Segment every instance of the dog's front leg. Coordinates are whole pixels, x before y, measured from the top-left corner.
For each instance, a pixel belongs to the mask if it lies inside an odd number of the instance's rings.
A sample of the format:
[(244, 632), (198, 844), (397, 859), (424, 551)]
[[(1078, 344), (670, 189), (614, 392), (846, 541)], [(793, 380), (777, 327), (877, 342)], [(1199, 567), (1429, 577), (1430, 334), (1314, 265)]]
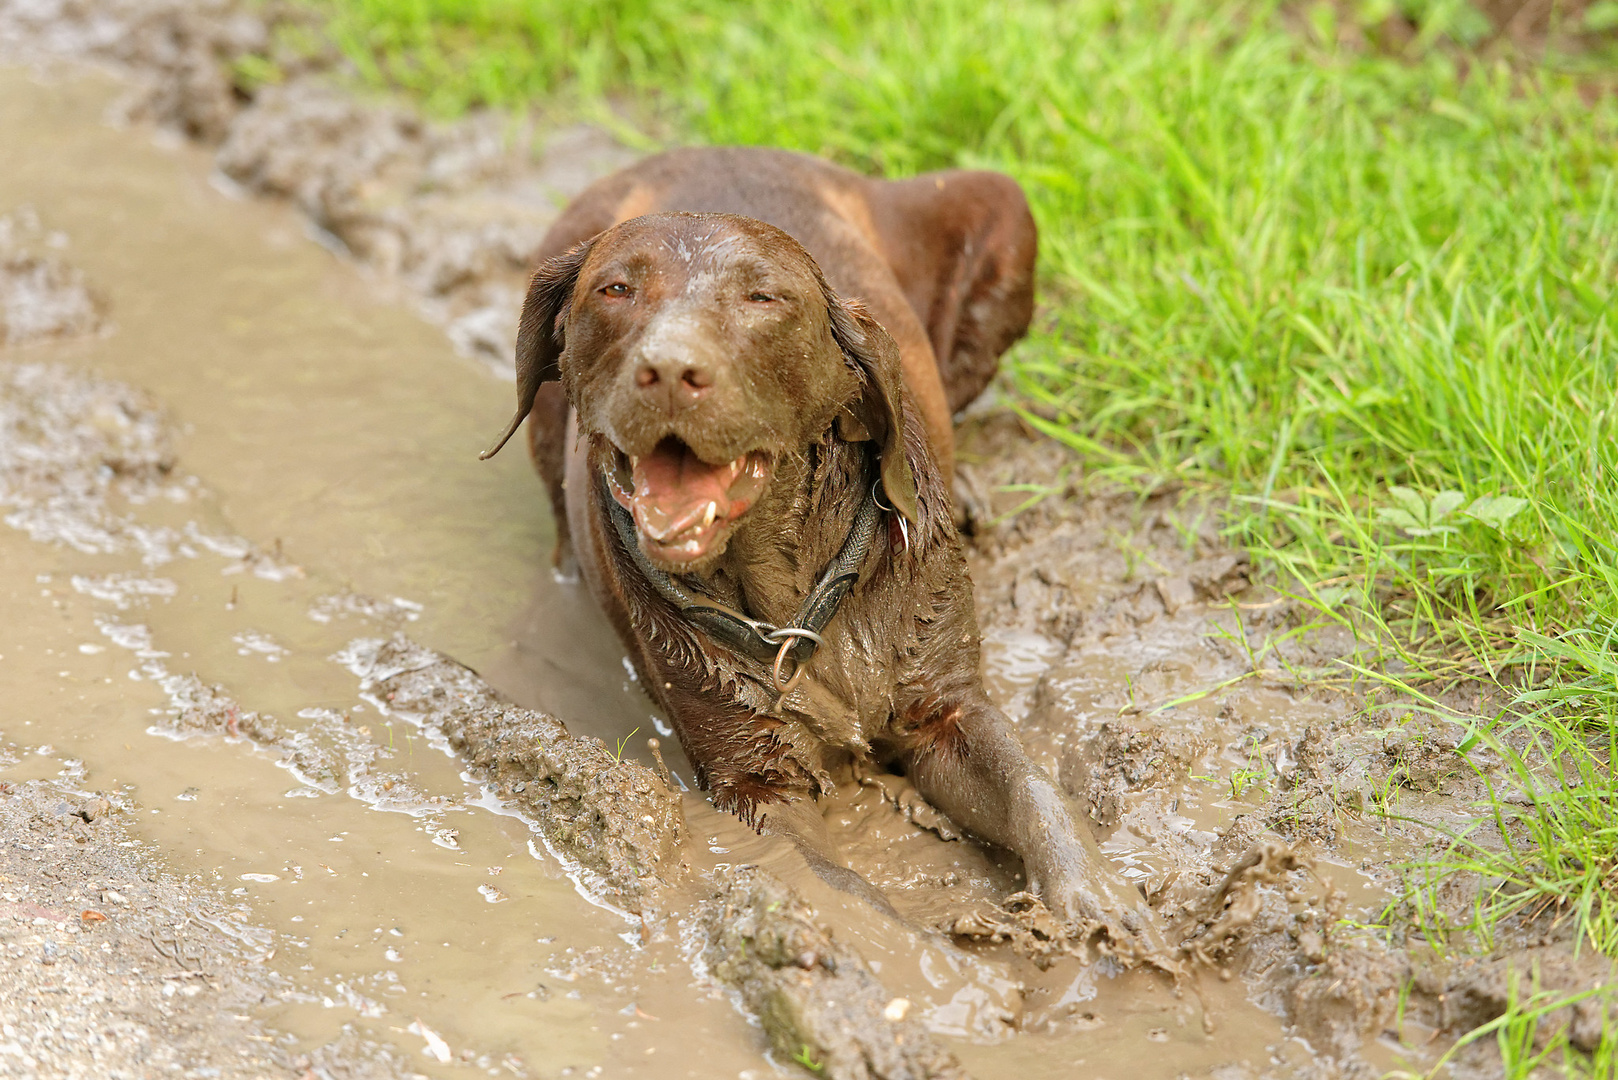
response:
[(823, 818), (810, 798), (800, 798), (761, 806), (756, 813), (759, 832), (783, 837), (793, 843), (818, 878), (835, 888), (865, 900), (882, 913), (901, 923), (905, 922), (884, 894), (859, 873), (841, 864)]
[(1070, 811), (1065, 796), (1048, 775), (1032, 761), (1016, 739), (1008, 720), (978, 689), (952, 701), (931, 704), (914, 728), (914, 740), (902, 757), (906, 773), (924, 797), (960, 825), (994, 843), (1014, 851), (1022, 858), (1030, 891), (1039, 894), (1051, 912), (1067, 922), (1091, 921), (1143, 936), (1149, 950), (1165, 945), (1154, 915), (1137, 890), (1118, 877), (1083, 824)]
[[(676, 670), (654, 668), (663, 686), (658, 698), (673, 718), (689, 760), (708, 764), (697, 775), (711, 792), (715, 808), (735, 814), (762, 833), (790, 840), (816, 876), (836, 889), (862, 899), (897, 922), (904, 922), (887, 897), (863, 876), (842, 864), (812, 794), (808, 767), (795, 760), (785, 741), (775, 741), (783, 721), (752, 712), (743, 705), (715, 700), (705, 689), (691, 687)], [(796, 771), (796, 781), (779, 777)]]

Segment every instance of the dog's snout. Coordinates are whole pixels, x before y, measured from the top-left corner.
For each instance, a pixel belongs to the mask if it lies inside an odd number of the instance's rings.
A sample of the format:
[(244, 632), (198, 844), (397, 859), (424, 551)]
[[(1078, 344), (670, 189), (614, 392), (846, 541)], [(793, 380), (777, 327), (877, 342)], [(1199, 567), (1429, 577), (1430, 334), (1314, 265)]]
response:
[(687, 356), (669, 356), (661, 359), (643, 359), (634, 373), (634, 385), (643, 393), (665, 398), (674, 409), (694, 404), (714, 382), (714, 374), (707, 365)]
[(672, 413), (688, 408), (698, 403), (715, 384), (717, 365), (700, 350), (683, 347), (666, 348), (642, 348), (634, 362), (633, 381), (636, 390), (650, 401)]

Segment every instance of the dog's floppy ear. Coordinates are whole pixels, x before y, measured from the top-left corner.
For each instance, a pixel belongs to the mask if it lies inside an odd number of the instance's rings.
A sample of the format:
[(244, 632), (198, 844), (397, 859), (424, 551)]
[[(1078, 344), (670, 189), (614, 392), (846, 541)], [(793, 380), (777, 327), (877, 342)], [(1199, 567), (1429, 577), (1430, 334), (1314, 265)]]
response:
[(910, 522), (917, 522), (917, 488), (905, 450), (904, 414), (902, 404), (902, 372), (897, 345), (880, 323), (857, 301), (843, 301), (827, 286), (825, 292), (832, 332), (841, 349), (861, 373), (864, 387), (839, 423), (845, 437), (853, 433), (875, 440), (880, 446), (880, 474), (887, 501)]
[(517, 393), (517, 408), (509, 424), (495, 444), (479, 455), (481, 460), (487, 460), (499, 452), (531, 411), (534, 399), (542, 383), (560, 378), (558, 359), (564, 346), (563, 328), (578, 274), (594, 242), (592, 238), (542, 263), (532, 276), (521, 315), (515, 353)]

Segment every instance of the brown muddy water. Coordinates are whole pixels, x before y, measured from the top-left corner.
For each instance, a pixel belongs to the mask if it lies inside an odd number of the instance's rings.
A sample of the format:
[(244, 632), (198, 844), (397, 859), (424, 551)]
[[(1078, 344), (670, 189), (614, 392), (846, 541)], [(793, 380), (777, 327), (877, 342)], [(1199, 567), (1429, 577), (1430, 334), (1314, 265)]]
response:
[[(503, 693), (647, 763), (646, 737), (669, 732), (635, 687), (621, 651), (580, 585), (554, 578), (542, 490), (520, 454), (480, 463), (476, 454), (509, 411), (510, 386), (465, 358), (399, 298), (318, 243), (288, 208), (235, 197), (212, 179), (206, 153), (143, 128), (118, 129), (102, 121), (120, 88), (108, 79), (0, 70), (0, 215), (31, 206), (53, 248), (80, 270), (106, 310), (101, 332), (1, 351), (2, 362), (63, 366), (137, 387), (162, 406), (175, 429), (174, 467), (161, 481), (113, 500), (127, 524), (98, 538), (48, 510), (0, 532), (0, 782), (53, 777), (74, 788), (122, 793), (136, 827), (174, 869), (225, 890), (263, 934), (258, 957), (290, 987), (258, 1019), (312, 1048), (349, 1026), (399, 1049), (426, 1075), (761, 1076), (802, 1069), (764, 1056), (764, 1036), (692, 968), (690, 932), (679, 911), (648, 928), (592, 898), (453, 756), (360, 697), (358, 679), (333, 657), (354, 639), (399, 631), (474, 668)], [(1179, 994), (1161, 977), (1060, 960), (1044, 971), (1000, 945), (959, 948), (900, 931), (819, 886), (796, 857), (686, 794), (694, 869), (761, 863), (792, 882), (979, 1078), (1285, 1076), (1306, 1072), (1315, 1050), (1248, 999), (1258, 983), (1208, 974)], [(1221, 673), (1185, 654), (1206, 627), (1172, 619), (1150, 644), (1106, 634), (1070, 648), (1035, 618), (1038, 584), (1014, 547), (979, 565), (991, 685), (1052, 773), (1109, 768), (1108, 750), (1087, 751), (1103, 722)], [(1194, 865), (1205, 872), (1235, 823), (1256, 809), (1226, 778), (1243, 763), (1224, 729), (1294, 734), (1342, 715), (1342, 706), (1246, 687), (1186, 710), (1185, 775), (1147, 791), (1091, 789), (1091, 812), (1119, 869), (1156, 896)], [(903, 785), (888, 777), (848, 783), (826, 813), (847, 856), (919, 924), (934, 925), (1017, 889), (1016, 866), (970, 844), (946, 842), (893, 809)], [(335, 738), (347, 760), (334, 779), (240, 739), (168, 736), (166, 677), (191, 672), (287, 729)], [(1386, 878), (1345, 835), (1319, 865), (1354, 914), (1379, 907)], [(662, 752), (686, 783), (690, 768), (666, 736)], [(1366, 1055), (1382, 1068), (1397, 1056), (1373, 1037)]]

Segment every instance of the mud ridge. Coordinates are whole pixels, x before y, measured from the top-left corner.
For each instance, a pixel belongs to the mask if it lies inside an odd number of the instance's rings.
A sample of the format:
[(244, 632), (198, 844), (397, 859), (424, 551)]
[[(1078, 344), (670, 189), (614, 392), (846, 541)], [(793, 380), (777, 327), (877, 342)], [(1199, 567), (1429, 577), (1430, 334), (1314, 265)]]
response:
[(711, 977), (736, 991), (745, 1009), (759, 1017), (780, 1060), (797, 1062), (816, 1073), (837, 1080), (967, 1080), (958, 1061), (913, 1019), (908, 1019), (909, 1001), (889, 995), (857, 952), (840, 942), (817, 920), (812, 909), (780, 879), (758, 867), (743, 866), (715, 876), (716, 892), (698, 907), (696, 925), (702, 937), (700, 963)]
[(559, 719), (505, 701), (473, 671), (398, 634), (390, 640), (360, 638), (335, 658), (361, 679), (361, 693), (385, 711), (442, 736), (449, 748), (466, 760), (502, 802), (517, 809), (540, 831), (554, 854), (583, 873), (593, 894), (637, 916), (650, 914), (660, 892), (681, 879), (680, 846), (688, 833), (677, 794), (647, 767), (614, 756), (599, 740), (572, 736)]

